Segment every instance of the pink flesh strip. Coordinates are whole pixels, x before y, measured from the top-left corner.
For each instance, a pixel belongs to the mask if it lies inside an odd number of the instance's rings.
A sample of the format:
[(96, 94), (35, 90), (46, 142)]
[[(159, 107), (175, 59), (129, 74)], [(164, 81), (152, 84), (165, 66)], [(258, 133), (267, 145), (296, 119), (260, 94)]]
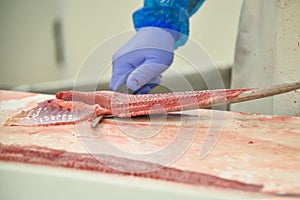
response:
[(81, 154), (69, 152), (62, 150), (58, 150), (50, 149), (46, 147), (30, 146), (4, 145), (0, 143), (0, 160), (46, 165), (51, 166), (55, 166), (85, 170), (97, 171), (104, 173), (132, 176), (147, 178), (158, 179), (168, 181), (172, 181), (180, 183), (210, 187), (214, 187), (226, 189), (237, 190), (252, 192), (258, 192), (262, 189), (262, 185), (249, 184), (237, 181), (220, 178), (212, 175), (201, 173), (186, 171), (168, 167), (164, 167), (159, 170), (153, 171), (146, 173), (135, 173), (134, 171), (140, 168), (147, 168), (152, 169), (154, 164), (141, 161), (131, 160), (124, 158), (119, 158), (108, 155), (97, 155), (111, 164), (110, 166), (119, 165), (125, 169), (122, 171), (116, 170), (103, 164), (90, 154)]
[(107, 91), (91, 92), (93, 93), (78, 92), (60, 92), (55, 96), (59, 99), (67, 101), (78, 101), (83, 102), (89, 104), (97, 104), (102, 107), (111, 110), (114, 116), (123, 117), (127, 117), (150, 114), (184, 110), (198, 108), (205, 108), (214, 105), (222, 104), (226, 103), (229, 99), (233, 99), (237, 97), (242, 93), (252, 89), (242, 89), (234, 90), (228, 89), (226, 90), (200, 91), (180, 92), (161, 94), (131, 95), (114, 92)]
[(163, 94), (133, 95), (107, 91), (91, 92), (74, 92), (70, 91), (66, 92), (60, 92), (56, 95), (56, 99), (44, 101), (40, 103), (34, 108), (28, 111), (23, 111), (12, 117), (6, 121), (5, 125), (21, 125), (25, 126), (42, 125), (49, 125), (68, 124), (91, 119), (101, 115), (113, 115), (119, 117), (128, 117), (176, 111), (208, 107), (217, 104), (225, 104), (228, 100), (236, 98), (242, 93), (252, 89), (226, 90), (180, 92)]

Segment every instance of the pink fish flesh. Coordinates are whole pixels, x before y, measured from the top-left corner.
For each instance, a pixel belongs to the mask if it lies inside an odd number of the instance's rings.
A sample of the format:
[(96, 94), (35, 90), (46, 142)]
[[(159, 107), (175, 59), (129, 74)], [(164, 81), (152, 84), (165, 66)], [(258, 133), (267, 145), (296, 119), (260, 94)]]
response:
[(108, 91), (88, 92), (63, 91), (56, 94), (56, 99), (49, 100), (39, 103), (36, 107), (21, 112), (8, 119), (5, 123), (5, 125), (21, 125), (25, 126), (46, 125), (51, 125), (68, 124), (86, 120), (90, 120), (101, 115), (111, 115), (124, 118), (125, 117), (162, 113), (199, 108), (204, 108), (219, 104), (224, 104), (231, 99), (235, 99), (242, 93), (252, 89), (239, 89), (235, 90), (229, 89), (224, 90), (216, 90), (198, 91), (180, 92), (161, 94), (132, 95)]

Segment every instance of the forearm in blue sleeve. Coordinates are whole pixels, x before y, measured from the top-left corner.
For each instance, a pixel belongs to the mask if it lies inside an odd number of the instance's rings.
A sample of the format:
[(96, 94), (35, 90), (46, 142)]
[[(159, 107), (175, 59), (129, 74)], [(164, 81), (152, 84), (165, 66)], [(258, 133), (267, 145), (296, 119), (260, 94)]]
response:
[(193, 15), (197, 11), (204, 1), (205, 0), (144, 0), (144, 7), (134, 12), (133, 16), (133, 20), (135, 28), (138, 29), (144, 27), (151, 26), (164, 28), (176, 31), (180, 33), (180, 36), (176, 38), (175, 47), (176, 48), (180, 46), (184, 45), (187, 40), (189, 33), (189, 17)]

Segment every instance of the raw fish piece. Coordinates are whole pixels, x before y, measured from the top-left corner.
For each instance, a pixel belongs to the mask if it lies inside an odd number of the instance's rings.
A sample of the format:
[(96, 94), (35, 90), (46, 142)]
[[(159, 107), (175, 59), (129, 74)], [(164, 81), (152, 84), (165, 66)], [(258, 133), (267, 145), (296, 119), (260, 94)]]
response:
[(24, 110), (10, 118), (5, 122), (5, 125), (20, 125), (24, 126), (47, 125), (53, 125), (68, 124), (91, 119), (97, 115), (109, 114), (110, 112), (109, 110), (101, 108), (98, 104), (93, 105), (89, 105), (81, 102), (77, 102), (65, 101), (58, 99), (52, 99), (38, 103), (38, 105), (30, 110)]
[(226, 89), (199, 91), (178, 92), (162, 94), (154, 94), (134, 95), (108, 91), (88, 92), (64, 91), (56, 94), (56, 99), (42, 102), (36, 107), (28, 111), (24, 111), (14, 116), (6, 121), (5, 125), (42, 125), (65, 124), (78, 122), (84, 120), (94, 119), (98, 116), (111, 115), (118, 117), (130, 117), (142, 115), (155, 114), (199, 108), (205, 108), (213, 106), (233, 103), (251, 100), (279, 94), (295, 90), (300, 88), (300, 81), (293, 83), (285, 83), (268, 87), (256, 89), (244, 88), (246, 89)]

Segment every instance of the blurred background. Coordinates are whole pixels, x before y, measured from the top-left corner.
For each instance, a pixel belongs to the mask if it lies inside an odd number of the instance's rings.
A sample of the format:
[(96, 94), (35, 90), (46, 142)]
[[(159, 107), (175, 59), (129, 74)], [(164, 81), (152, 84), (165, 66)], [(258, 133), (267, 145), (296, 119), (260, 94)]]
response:
[[(81, 65), (90, 52), (100, 43), (122, 32), (133, 30), (131, 14), (143, 5), (143, 0), (130, 0), (126, 1), (114, 0), (107, 1), (99, 0), (0, 0), (0, 89), (17, 90), (45, 93), (54, 93), (60, 90), (72, 89), (72, 83)], [(190, 21), (190, 37), (204, 47), (222, 74), (225, 86), (229, 88), (230, 80), (230, 70), (233, 63), (235, 43), (242, 0), (207, 0)], [(194, 73), (188, 70), (184, 64), (175, 58), (172, 68), (180, 70), (189, 80), (198, 79)], [(99, 89), (108, 89), (110, 74), (108, 71)], [(193, 89), (202, 89), (198, 81)], [(165, 74), (164, 80), (172, 79), (171, 75)], [(100, 68), (102, 63), (98, 63)]]

